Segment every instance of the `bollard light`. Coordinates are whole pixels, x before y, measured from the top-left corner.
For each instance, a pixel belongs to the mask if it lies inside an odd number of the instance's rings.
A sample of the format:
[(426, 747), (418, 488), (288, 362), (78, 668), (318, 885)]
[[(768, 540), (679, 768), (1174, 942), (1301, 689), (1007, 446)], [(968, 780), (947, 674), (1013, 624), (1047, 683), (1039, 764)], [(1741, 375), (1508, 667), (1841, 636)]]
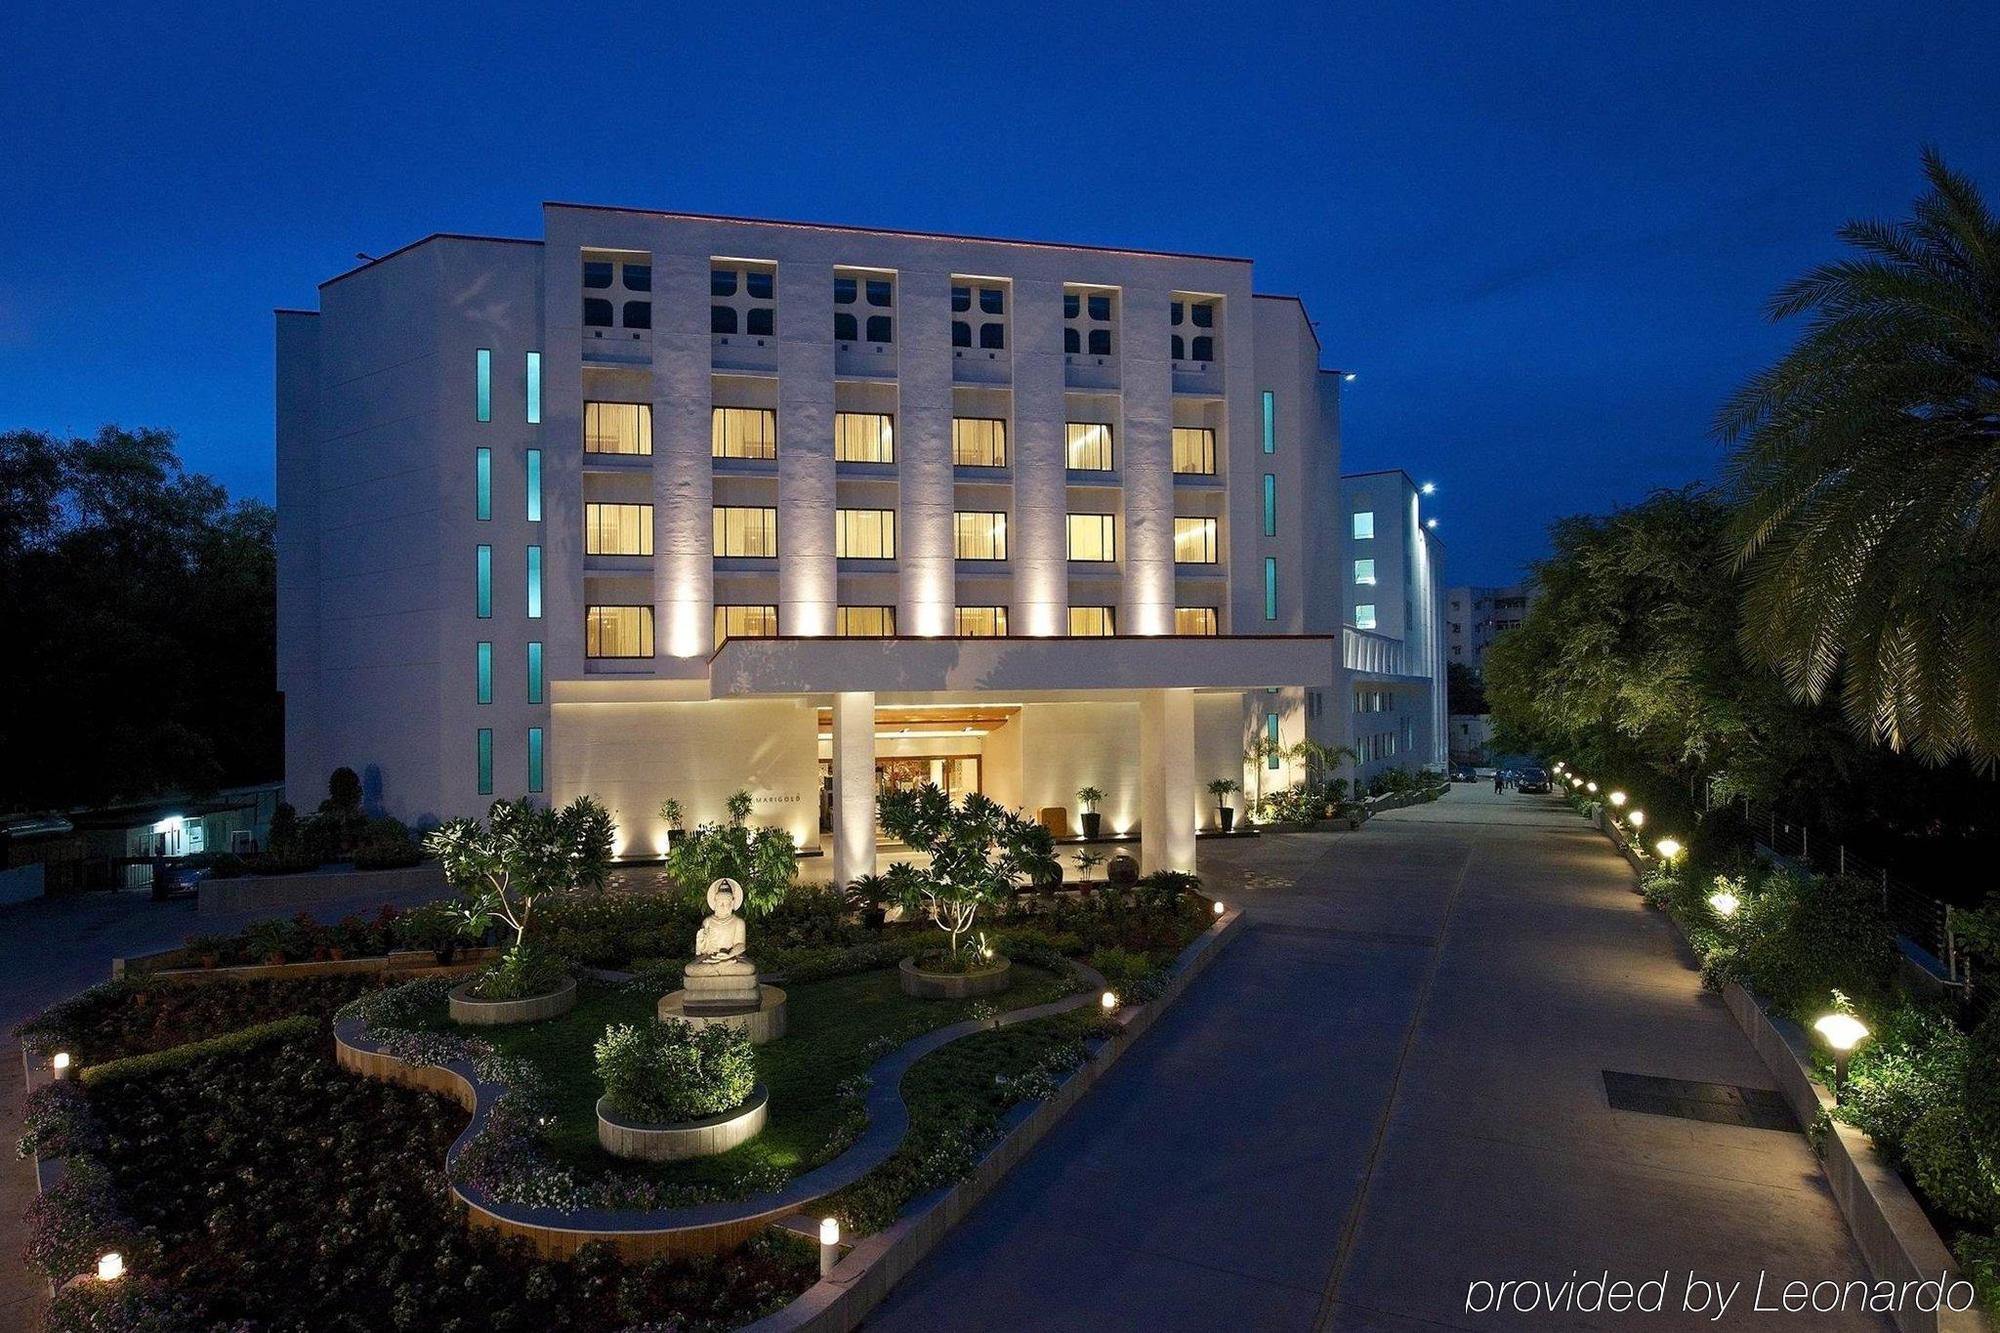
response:
[(1675, 859), (1683, 849), (1681, 844), (1675, 839), (1670, 836), (1659, 840), (1656, 844), (1656, 850), (1661, 857), (1669, 862)]
[(1627, 802), (1627, 794), (1621, 790), (1615, 790), (1610, 792), (1607, 799), (1615, 808), (1622, 808)]
[(1834, 1092), (1837, 1098), (1843, 1089), (1852, 1050), (1871, 1035), (1868, 1028), (1851, 1013), (1833, 1012), (1814, 1021), (1813, 1027), (1834, 1051), (1836, 1067)]
[(1594, 781), (1588, 781), (1585, 785), (1587, 791), (1592, 794), (1598, 793), (1598, 784)]
[(1102, 994), (1100, 1003), (1106, 1013), (1114, 1012), (1119, 1006), (1119, 1001), (1115, 992), (1107, 990)]
[(1740, 901), (1737, 896), (1727, 890), (1719, 890), (1708, 897), (1707, 902), (1717, 915), (1725, 919), (1733, 917), (1740, 907)]
[(829, 1216), (822, 1219), (819, 1225), (820, 1255), (820, 1273), (823, 1278), (830, 1273), (837, 1262), (840, 1239), (840, 1225), (837, 1218)]
[(108, 1252), (99, 1258), (96, 1271), (98, 1279), (105, 1282), (115, 1281), (123, 1275), (125, 1268), (123, 1257), (119, 1252)]
[(54, 1054), (51, 1059), (50, 1063), (53, 1074), (56, 1079), (68, 1078), (72, 1063), (72, 1057), (68, 1052), (62, 1051)]
[(1212, 905), (1212, 910), (1213, 914), (1219, 917), (1225, 913), (1225, 905), (1221, 900), (1215, 900)]
[(1639, 809), (1634, 809), (1627, 816), (1628, 821), (1635, 829), (1643, 827), (1645, 820), (1645, 813)]

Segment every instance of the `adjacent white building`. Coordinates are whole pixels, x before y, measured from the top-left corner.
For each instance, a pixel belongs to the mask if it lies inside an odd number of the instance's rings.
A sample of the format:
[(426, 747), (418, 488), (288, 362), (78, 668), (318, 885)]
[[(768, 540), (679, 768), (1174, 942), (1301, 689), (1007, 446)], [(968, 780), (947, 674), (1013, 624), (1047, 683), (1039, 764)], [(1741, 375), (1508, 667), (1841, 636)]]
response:
[[(664, 843), (663, 800), (678, 799), (689, 823), (720, 817), (727, 794), (749, 788), (758, 821), (787, 827), (842, 880), (874, 866), (877, 781), (931, 780), (1027, 809), (1074, 808), (1079, 787), (1101, 787), (1105, 832), (1139, 834), (1145, 868), (1193, 868), (1196, 830), (1214, 820), (1206, 781), (1225, 775), (1267, 792), (1299, 777), (1291, 758), (1245, 758), (1259, 737), (1367, 746), (1368, 767), (1442, 762), (1444, 700), (1434, 596), (1439, 558), (1400, 473), (1340, 479), (1339, 392), (1298, 299), (1256, 294), (1249, 260), (549, 204), (540, 241), (435, 235), (321, 284), (317, 310), (278, 312), (279, 684), (287, 699), (287, 773), (295, 791), (316, 792), (337, 764), (357, 769), (371, 805), (410, 821), (480, 813), (495, 796), (599, 797), (617, 816), (623, 855), (654, 855)], [(1353, 571), (1372, 559), (1379, 589), (1362, 598)], [(1376, 514), (1379, 536), (1359, 536), (1361, 512)]]
[(1521, 624), (1532, 602), (1532, 588), (1528, 585), (1504, 586), (1458, 586), (1447, 590), (1445, 611), (1448, 661), (1464, 664), (1482, 675), (1486, 651), (1500, 634)]

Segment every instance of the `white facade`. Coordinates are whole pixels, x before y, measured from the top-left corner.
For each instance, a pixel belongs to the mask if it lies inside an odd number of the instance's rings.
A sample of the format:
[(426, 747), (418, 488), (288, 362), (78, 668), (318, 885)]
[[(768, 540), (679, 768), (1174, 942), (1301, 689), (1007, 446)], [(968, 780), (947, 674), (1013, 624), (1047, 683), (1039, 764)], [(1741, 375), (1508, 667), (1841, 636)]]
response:
[(1342, 579), (1348, 628), (1345, 662), (1349, 670), (1350, 744), (1359, 752), (1363, 780), (1389, 767), (1438, 767), (1446, 763), (1448, 740), (1442, 609), (1443, 548), (1421, 513), (1421, 489), (1401, 469), (1346, 475), (1341, 480)]
[(1447, 589), (1445, 609), (1448, 661), (1464, 664), (1482, 675), (1486, 651), (1500, 634), (1521, 624), (1532, 604), (1533, 597), (1531, 585), (1518, 584), (1502, 587), (1460, 586)]
[[(841, 878), (872, 864), (875, 780), (934, 776), (1031, 810), (1074, 806), (1079, 786), (1103, 787), (1106, 833), (1139, 832), (1148, 866), (1191, 866), (1195, 827), (1213, 819), (1205, 781), (1225, 774), (1265, 791), (1297, 779), (1292, 761), (1252, 769), (1244, 752), (1258, 735), (1348, 743), (1349, 610), (1340, 582), (1338, 390), (1298, 300), (1255, 295), (1249, 261), (547, 204), (542, 242), (436, 235), (321, 285), (319, 311), (278, 314), (279, 683), (287, 698), (287, 771), (295, 793), (314, 792), (341, 763), (361, 772), (370, 805), (410, 821), (479, 813), (495, 796), (595, 794), (614, 810), (625, 854), (656, 853), (665, 831), (657, 806), (673, 796), (692, 822), (719, 817), (728, 792), (749, 788), (757, 814), (830, 855)], [(1364, 674), (1443, 698), (1429, 639)]]

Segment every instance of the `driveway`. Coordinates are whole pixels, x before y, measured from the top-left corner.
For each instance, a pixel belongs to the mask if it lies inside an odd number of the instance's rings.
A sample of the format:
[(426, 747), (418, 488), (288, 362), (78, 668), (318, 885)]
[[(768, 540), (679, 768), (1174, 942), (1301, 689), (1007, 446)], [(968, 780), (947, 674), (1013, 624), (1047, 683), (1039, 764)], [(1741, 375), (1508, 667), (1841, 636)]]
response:
[[(1632, 894), (1629, 868), (1599, 835), (1551, 799), (1459, 785), (1442, 802), (1380, 816), (1358, 833), (1285, 835), (1203, 848), (1204, 871), (1226, 899), (1247, 907), (1250, 927), (1052, 1134), (869, 1320), (870, 1329), (1344, 1329), (1716, 1327), (1711, 1314), (1683, 1312), (1690, 1277), (1740, 1286), (1721, 1327), (1745, 1326), (1760, 1270), (1774, 1282), (1867, 1277), (1803, 1134), (1610, 1108), (1606, 1071), (1763, 1089), (1773, 1082), (1717, 997), (1704, 991), (1668, 924)], [(1598, 1279), (1663, 1280), (1661, 1313), (1490, 1313), (1486, 1283)]]

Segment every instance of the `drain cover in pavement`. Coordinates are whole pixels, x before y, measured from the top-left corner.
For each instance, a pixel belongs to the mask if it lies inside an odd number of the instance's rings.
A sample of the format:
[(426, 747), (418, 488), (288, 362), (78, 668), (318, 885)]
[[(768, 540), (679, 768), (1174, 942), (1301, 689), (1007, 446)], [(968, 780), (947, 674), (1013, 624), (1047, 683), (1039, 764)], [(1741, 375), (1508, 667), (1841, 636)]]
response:
[(1604, 1070), (1603, 1076), (1608, 1102), (1613, 1109), (1669, 1116), (1744, 1127), (1797, 1132), (1797, 1126), (1787, 1103), (1777, 1091), (1716, 1083), (1698, 1082)]

